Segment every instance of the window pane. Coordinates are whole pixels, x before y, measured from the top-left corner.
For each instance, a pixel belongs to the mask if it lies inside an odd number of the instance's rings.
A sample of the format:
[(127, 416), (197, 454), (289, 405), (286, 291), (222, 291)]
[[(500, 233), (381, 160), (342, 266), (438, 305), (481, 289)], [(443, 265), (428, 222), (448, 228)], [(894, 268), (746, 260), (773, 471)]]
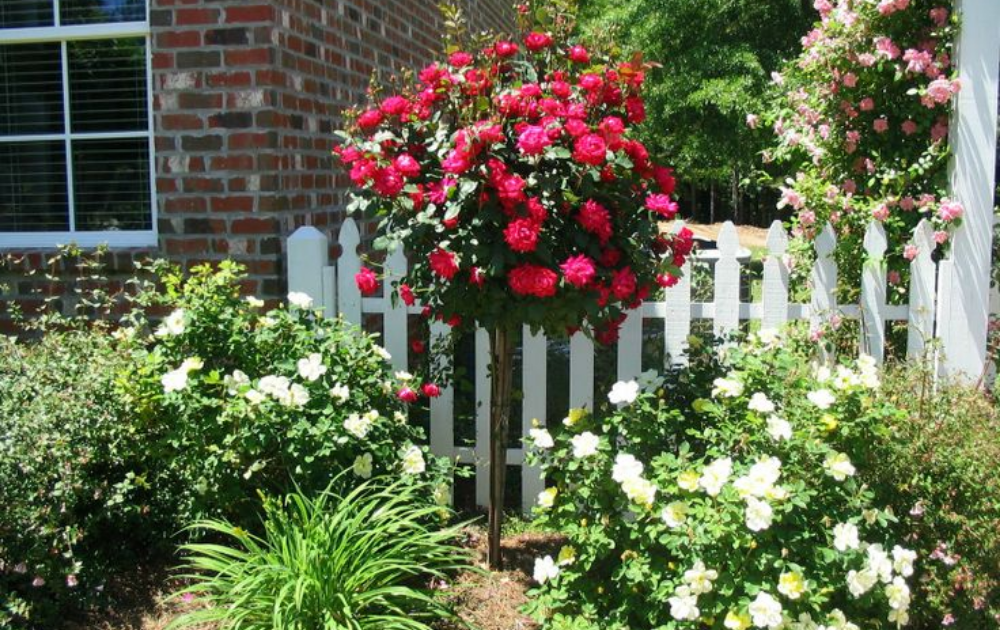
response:
[(17, 28), (43, 26), (50, 26), (54, 24), (52, 0), (0, 0), (0, 28)]
[(60, 4), (61, 24), (83, 24), (142, 21), (146, 21), (146, 0), (61, 0)]
[(25, 143), (0, 143), (0, 232), (64, 231), (69, 229), (64, 144), (61, 140)]
[(68, 42), (71, 128), (73, 132), (92, 132), (148, 129), (147, 88), (145, 38), (116, 39)]
[(63, 131), (60, 43), (29, 43), (24, 44), (0, 45), (0, 135), (10, 135), (40, 133), (59, 133)]
[(80, 231), (125, 230), (142, 230), (151, 229), (151, 219), (148, 138), (126, 138), (128, 139), (79, 140), (73, 141), (73, 160), (76, 228)]

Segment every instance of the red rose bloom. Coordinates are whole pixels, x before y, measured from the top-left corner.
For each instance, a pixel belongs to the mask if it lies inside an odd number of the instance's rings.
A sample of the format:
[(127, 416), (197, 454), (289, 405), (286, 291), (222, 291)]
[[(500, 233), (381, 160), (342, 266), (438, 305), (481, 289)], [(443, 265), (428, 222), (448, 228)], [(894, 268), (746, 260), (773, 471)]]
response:
[(614, 296), (620, 300), (625, 300), (636, 291), (637, 284), (635, 275), (629, 267), (625, 267), (616, 271), (612, 279), (611, 289)]
[(356, 284), (362, 295), (366, 296), (371, 295), (377, 291), (378, 287), (378, 277), (372, 270), (366, 267), (362, 267), (360, 271), (355, 276)]
[(651, 194), (646, 197), (645, 207), (650, 210), (659, 214), (668, 220), (673, 219), (678, 211), (678, 204), (672, 200), (665, 194)]
[(633, 124), (640, 124), (646, 120), (646, 112), (644, 102), (641, 97), (633, 96), (626, 99), (625, 107), (629, 122)]
[(433, 272), (440, 277), (447, 280), (451, 280), (459, 270), (459, 268), (454, 254), (439, 247), (434, 251), (429, 254), (429, 263)]
[(549, 137), (544, 127), (536, 125), (530, 125), (525, 127), (518, 137), (518, 147), (523, 154), (528, 155), (538, 155), (544, 152), (544, 149), (552, 144), (552, 140)]
[(576, 45), (571, 47), (568, 55), (570, 60), (576, 63), (586, 64), (590, 62), (590, 57), (588, 51), (582, 46)]
[(536, 249), (540, 228), (538, 224), (529, 218), (521, 218), (511, 221), (504, 230), (504, 239), (512, 251), (523, 253), (533, 252)]
[(417, 160), (408, 154), (401, 154), (394, 159), (393, 164), (397, 171), (406, 177), (417, 177), (420, 173), (420, 166)]
[(439, 386), (433, 383), (424, 383), (421, 388), (422, 392), (426, 397), (431, 398), (435, 398), (441, 396), (441, 390)]
[(397, 398), (405, 403), (411, 404), (417, 402), (418, 398), (416, 392), (409, 387), (402, 387), (397, 393)]
[(566, 259), (560, 266), (566, 281), (570, 284), (578, 288), (582, 288), (588, 285), (594, 278), (596, 274), (596, 269), (593, 261), (585, 255), (580, 254)]
[(552, 38), (548, 33), (532, 32), (525, 37), (525, 44), (529, 51), (533, 52), (537, 52), (549, 47), (552, 43)]
[(459, 51), (451, 54), (448, 59), (450, 65), (456, 68), (459, 68), (471, 65), (473, 60), (472, 55), (466, 52)]
[(366, 159), (359, 159), (353, 164), (349, 175), (351, 179), (356, 185), (361, 186), (373, 179), (377, 170), (377, 167), (374, 161)]
[(400, 284), (398, 290), (400, 298), (406, 306), (413, 306), (415, 302), (415, 297), (413, 292), (410, 286), (406, 284)]
[(408, 112), (410, 104), (404, 97), (396, 95), (398, 96), (391, 96), (385, 99), (380, 106), (380, 109), (384, 114), (389, 115), (401, 116)]
[(549, 87), (553, 95), (561, 99), (566, 99), (571, 95), (572, 91), (570, 84), (564, 81), (558, 80), (550, 83)]
[(516, 43), (507, 41), (500, 41), (495, 44), (494, 49), (498, 57), (505, 58), (513, 56), (517, 54), (519, 47)]
[(664, 288), (669, 288), (675, 286), (679, 281), (679, 277), (673, 275), (669, 273), (662, 273), (657, 275), (656, 280), (658, 285)]
[(485, 270), (475, 266), (470, 269), (469, 280), (470, 284), (472, 284), (478, 287), (482, 287), (485, 283), (486, 277)]
[(587, 73), (580, 76), (579, 83), (580, 87), (589, 92), (594, 92), (601, 89), (604, 84), (603, 79), (598, 75), (591, 73)]
[(468, 171), (471, 166), (471, 160), (468, 152), (458, 149), (453, 149), (441, 164), (442, 170), (448, 173), (455, 174), (460, 174)]
[(578, 162), (584, 164), (599, 166), (603, 164), (606, 157), (607, 145), (604, 139), (599, 135), (590, 133), (577, 138), (574, 143), (573, 159)]
[(552, 297), (556, 292), (558, 276), (555, 272), (545, 267), (525, 263), (511, 270), (508, 275), (508, 282), (514, 294), (543, 298)]
[(571, 137), (577, 138), (580, 137), (590, 132), (590, 128), (584, 121), (577, 119), (570, 119), (566, 121), (564, 128)]
[(669, 168), (661, 166), (656, 166), (654, 169), (654, 177), (660, 190), (664, 194), (669, 195), (674, 192), (676, 185), (676, 181), (673, 175), (673, 170)]
[(426, 345), (423, 341), (418, 339), (415, 339), (410, 342), (410, 347), (413, 353), (418, 355), (423, 354), (426, 350)]
[(391, 167), (380, 168), (375, 172), (373, 188), (378, 194), (388, 197), (393, 197), (399, 194), (402, 190), (404, 186), (404, 181), (402, 176), (395, 168)]
[(606, 243), (610, 238), (613, 231), (611, 223), (609, 211), (599, 203), (593, 200), (589, 200), (580, 208), (577, 220), (584, 229), (596, 235), (602, 244)]
[(518, 175), (510, 174), (504, 174), (499, 179), (497, 183), (497, 191), (499, 199), (506, 205), (511, 205), (523, 202), (526, 198), (524, 191), (526, 184), (525, 180)]
[(383, 119), (382, 114), (380, 111), (373, 109), (369, 109), (358, 116), (357, 123), (362, 130), (369, 130), (380, 125)]
[(689, 255), (693, 249), (694, 242), (693, 237), (693, 233), (688, 227), (683, 227), (674, 235), (673, 246), (674, 254), (683, 257), (685, 257)]
[(532, 197), (528, 199), (527, 205), (528, 213), (531, 219), (537, 223), (540, 224), (548, 219), (548, 213), (540, 199), (536, 197)]

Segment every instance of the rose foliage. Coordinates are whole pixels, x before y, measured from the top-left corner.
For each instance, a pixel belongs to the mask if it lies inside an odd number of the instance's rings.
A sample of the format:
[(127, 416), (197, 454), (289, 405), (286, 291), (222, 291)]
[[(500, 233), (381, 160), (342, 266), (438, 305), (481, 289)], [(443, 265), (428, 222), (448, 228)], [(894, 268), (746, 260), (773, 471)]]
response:
[(743, 344), (692, 353), (689, 366), (670, 371), (663, 379), (649, 373), (632, 382), (618, 382), (608, 395), (612, 407), (599, 416), (573, 409), (560, 426), (531, 430), (532, 461), (541, 464), (550, 486), (538, 497), (542, 522), (567, 536), (567, 544), (556, 556), (537, 559), (534, 578), (541, 584), (531, 607), (545, 629), (691, 628), (837, 630), (898, 627), (908, 622), (916, 554), (891, 533), (896, 519), (892, 511), (877, 503), (874, 490), (859, 479), (873, 440), (894, 408), (878, 402), (879, 375), (870, 356), (829, 368), (802, 361), (811, 349), (803, 336), (787, 338), (763, 331)]
[[(407, 277), (396, 279), (399, 297), (409, 305), (419, 298), (427, 314), (456, 326), (510, 327), (526, 323), (554, 335), (582, 327), (606, 342), (615, 339), (624, 308), (636, 305), (658, 286), (672, 283), (692, 246), (690, 231), (667, 234), (658, 223), (673, 218), (678, 208), (671, 196), (676, 185), (671, 170), (654, 163), (644, 145), (635, 138), (635, 127), (646, 119), (641, 91), (647, 66), (637, 57), (623, 64), (580, 46), (558, 42), (547, 32), (533, 31), (519, 42), (500, 40), (473, 55), (459, 50), (419, 72), (419, 80), (391, 95), (374, 99), (370, 107), (358, 113), (336, 152), (357, 188), (350, 209), (372, 211), (382, 217), (377, 247), (404, 246), (411, 263)], [(377, 290), (377, 275), (366, 267), (356, 278), (365, 295)]]
[(883, 224), (890, 241), (889, 266), (901, 271), (919, 252), (910, 242), (913, 230), (923, 217), (933, 222), (936, 245), (944, 245), (962, 219), (963, 206), (947, 197), (948, 121), (954, 95), (961, 89), (951, 57), (956, 26), (952, 2), (945, 0), (815, 0), (822, 20), (803, 39), (804, 53), (773, 79), (783, 97), (770, 116), (779, 142), (771, 157), (788, 167), (794, 175), (782, 183), (779, 208), (787, 207), (795, 212), (796, 233), (812, 239), (827, 221), (832, 224), (840, 243), (839, 259), (851, 282), (858, 277), (863, 256), (862, 242), (867, 224), (873, 219)]

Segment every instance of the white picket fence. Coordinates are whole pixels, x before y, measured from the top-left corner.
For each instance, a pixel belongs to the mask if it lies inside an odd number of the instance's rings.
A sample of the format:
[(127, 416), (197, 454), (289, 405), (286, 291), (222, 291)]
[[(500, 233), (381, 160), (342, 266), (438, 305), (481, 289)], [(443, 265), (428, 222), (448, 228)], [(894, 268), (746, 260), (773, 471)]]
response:
[[(866, 266), (862, 281), (860, 305), (836, 303), (837, 267), (831, 255), (837, 242), (830, 225), (814, 240), (818, 259), (811, 273), (811, 303), (789, 303), (789, 270), (786, 263), (788, 235), (777, 220), (768, 231), (767, 254), (763, 264), (761, 303), (741, 302), (741, 269), (747, 252), (741, 248), (734, 224), (726, 222), (717, 241), (718, 250), (700, 251), (695, 259), (714, 262), (714, 296), (711, 302), (693, 302), (689, 261), (681, 282), (666, 291), (665, 301), (646, 302), (628, 316), (622, 327), (617, 348), (617, 377), (626, 381), (641, 373), (644, 320), (662, 320), (665, 357), (680, 363), (695, 319), (712, 320), (714, 332), (721, 335), (738, 328), (743, 320), (760, 320), (762, 328), (776, 328), (792, 319), (807, 319), (817, 324), (835, 315), (843, 319), (861, 319), (859, 349), (882, 361), (885, 351), (887, 321), (908, 323), (907, 354), (921, 357), (927, 340), (934, 336), (936, 269), (930, 253), (934, 250), (931, 224), (923, 221), (913, 236), (920, 253), (912, 262), (908, 305), (887, 305), (887, 272), (880, 262), (888, 246), (881, 223), (870, 224), (863, 244), (873, 262)], [(384, 297), (362, 297), (354, 279), (362, 264), (357, 251), (361, 240), (355, 220), (347, 219), (340, 228), (339, 241), (343, 253), (334, 265), (328, 261), (329, 239), (314, 227), (301, 227), (287, 239), (289, 290), (305, 292), (329, 314), (340, 313), (348, 320), (362, 325), (367, 314), (383, 316), (384, 345), (396, 370), (407, 370), (409, 347), (408, 315), (421, 313), (420, 305), (410, 307), (391, 301), (391, 281), (404, 276), (408, 264), (402, 251), (395, 251), (385, 263)], [(484, 507), (488, 501), (489, 414), (490, 404), (488, 332), (479, 329), (475, 336), (476, 443), (471, 448), (454, 445), (454, 389), (448, 387), (430, 406), (430, 447), (433, 453), (476, 466), (476, 503)], [(522, 352), (522, 435), (527, 435), (534, 419), (544, 423), (547, 406), (547, 371), (548, 349), (546, 337), (524, 330)], [(590, 408), (605, 392), (594, 392), (595, 352), (592, 342), (579, 332), (570, 339), (569, 406)], [(508, 464), (522, 466), (522, 508), (529, 511), (545, 484), (538, 470), (524, 465), (524, 450), (512, 447), (508, 452)], [(449, 334), (446, 324), (434, 323), (431, 327), (432, 339)]]

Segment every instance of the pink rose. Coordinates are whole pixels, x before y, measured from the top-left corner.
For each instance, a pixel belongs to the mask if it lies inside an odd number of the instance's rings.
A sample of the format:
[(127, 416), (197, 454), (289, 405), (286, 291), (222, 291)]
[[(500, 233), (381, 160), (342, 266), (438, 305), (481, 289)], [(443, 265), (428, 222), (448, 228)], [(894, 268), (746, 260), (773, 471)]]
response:
[(902, 52), (900, 50), (889, 37), (881, 37), (876, 39), (876, 49), (877, 53), (891, 60), (899, 57)]
[(919, 253), (919, 249), (916, 245), (912, 244), (907, 244), (904, 248), (903, 255), (906, 260), (912, 261), (916, 258)]
[(378, 288), (378, 277), (372, 270), (366, 267), (363, 267), (355, 276), (356, 285), (363, 296), (368, 296), (374, 294)]
[(596, 269), (593, 261), (585, 255), (581, 254), (566, 259), (560, 266), (562, 272), (566, 282), (578, 288), (586, 287), (593, 280), (596, 275)]
[(901, 125), (901, 129), (905, 135), (909, 136), (914, 134), (917, 130), (917, 124), (912, 120), (905, 120)]
[(857, 75), (851, 72), (844, 74), (843, 83), (846, 87), (850, 88), (854, 88), (857, 84)]
[(810, 210), (804, 210), (799, 215), (799, 222), (803, 227), (807, 227), (815, 224), (816, 220), (816, 216), (814, 212)]
[(498, 57), (505, 58), (516, 55), (519, 50), (519, 47), (516, 43), (508, 41), (500, 41), (495, 44), (494, 49)]
[(525, 38), (525, 44), (529, 51), (534, 52), (540, 51), (550, 46), (553, 41), (551, 36), (546, 33), (536, 32), (530, 32)]
[(549, 137), (544, 127), (536, 125), (529, 125), (519, 134), (517, 146), (524, 155), (538, 155), (544, 152), (545, 148), (551, 145), (552, 141)]
[(472, 55), (466, 52), (459, 51), (451, 54), (448, 59), (450, 65), (456, 68), (460, 68), (471, 65), (473, 61)]
[(440, 387), (436, 384), (432, 383), (424, 383), (421, 388), (422, 393), (429, 398), (436, 398), (441, 395), (441, 391)]
[(398, 195), (402, 190), (405, 183), (401, 175), (394, 167), (390, 166), (376, 170), (374, 176), (374, 180), (373, 189), (380, 195), (388, 197), (392, 197)]
[(867, 97), (860, 102), (859, 106), (862, 111), (870, 111), (874, 109), (875, 105), (874, 101), (871, 97)]
[(380, 104), (380, 110), (385, 114), (399, 116), (404, 115), (409, 109), (409, 102), (402, 96), (395, 95), (387, 98)]
[(576, 45), (571, 47), (568, 55), (570, 60), (576, 63), (586, 64), (590, 62), (589, 52), (582, 46)]
[(678, 211), (678, 204), (671, 199), (667, 194), (651, 194), (646, 197), (645, 207), (650, 210), (659, 214), (668, 220), (673, 219)]
[(888, 120), (884, 117), (880, 117), (873, 122), (873, 127), (876, 132), (881, 134), (887, 131), (889, 127)]
[(915, 205), (914, 199), (910, 196), (906, 196), (900, 200), (899, 205), (902, 210), (907, 211), (911, 211), (914, 209)]
[(949, 15), (949, 13), (947, 9), (943, 7), (935, 7), (928, 12), (930, 17), (938, 27), (943, 27), (947, 22)]
[(961, 203), (957, 201), (953, 201), (948, 199), (943, 199), (939, 207), (937, 214), (942, 221), (949, 222), (959, 219), (963, 216), (964, 209)]
[(934, 232), (933, 237), (934, 241), (939, 245), (941, 245), (945, 243), (949, 240), (949, 236), (948, 232), (939, 230)]
[(607, 149), (607, 145), (604, 139), (600, 136), (596, 134), (590, 133), (577, 138), (574, 143), (573, 159), (579, 163), (597, 166), (603, 164), (606, 158)]
[(889, 218), (890, 212), (888, 205), (884, 203), (880, 203), (872, 210), (872, 215), (875, 220), (882, 222)]
[(409, 387), (404, 387), (397, 391), (397, 398), (401, 401), (405, 403), (411, 404), (417, 402), (418, 398), (417, 394), (414, 390)]
[(369, 109), (358, 116), (357, 123), (362, 130), (369, 130), (380, 125), (383, 119), (380, 111), (373, 109)]
[(417, 177), (420, 173), (420, 166), (416, 159), (409, 155), (404, 153), (399, 155), (394, 159), (393, 164), (397, 171), (406, 177)]

